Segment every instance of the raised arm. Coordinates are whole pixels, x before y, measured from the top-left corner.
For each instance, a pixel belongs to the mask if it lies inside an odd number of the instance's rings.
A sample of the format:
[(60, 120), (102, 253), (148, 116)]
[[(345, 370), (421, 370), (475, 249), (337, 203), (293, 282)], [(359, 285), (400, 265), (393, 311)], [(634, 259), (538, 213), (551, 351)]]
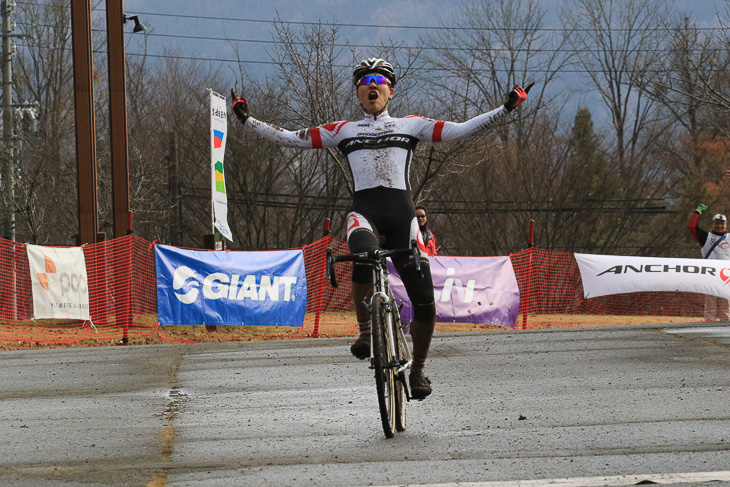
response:
[(260, 121), (250, 116), (244, 123), (258, 134), (270, 141), (285, 147), (310, 148), (314, 148), (311, 136), (311, 129), (303, 129), (295, 131), (287, 130), (272, 124)]
[(507, 100), (503, 106), (486, 113), (481, 114), (471, 119), (461, 123), (445, 121), (432, 121), (432, 127), (425, 126), (421, 132), (422, 140), (436, 142), (456, 140), (470, 136), (488, 128), (504, 117), (522, 103), (527, 98), (527, 94), (534, 83), (530, 83), (525, 89), (519, 86), (515, 86), (508, 96)]
[(456, 140), (468, 137), (488, 128), (504, 117), (510, 112), (503, 106), (494, 110), (477, 116), (471, 119), (461, 123), (448, 121), (438, 122), (443, 124), (441, 130), (440, 139), (434, 138), (433, 142)]
[(304, 129), (293, 131), (287, 130), (272, 124), (260, 121), (251, 116), (249, 110), (247, 99), (236, 96), (234, 90), (231, 90), (233, 101), (231, 108), (238, 119), (245, 125), (251, 128), (257, 133), (268, 140), (284, 147), (309, 148), (328, 148), (337, 145), (334, 141), (330, 144), (328, 139), (323, 139), (320, 135), (320, 128)]
[(693, 213), (690, 220), (688, 227), (690, 232), (697, 242), (702, 246), (707, 242), (708, 233), (697, 225), (701, 213), (707, 209), (707, 205), (700, 204), (697, 208)]

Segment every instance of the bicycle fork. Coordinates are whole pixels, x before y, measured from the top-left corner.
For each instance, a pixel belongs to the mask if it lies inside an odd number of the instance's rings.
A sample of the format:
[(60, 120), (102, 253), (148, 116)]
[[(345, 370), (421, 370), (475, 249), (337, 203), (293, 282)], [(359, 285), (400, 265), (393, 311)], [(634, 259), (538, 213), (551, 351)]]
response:
[[(405, 376), (405, 371), (411, 368), (412, 364), (412, 357), (409, 349), (406, 345), (406, 338), (401, 326), (396, 326), (393, 322), (392, 312), (394, 311), (392, 307), (397, 305), (386, 293), (379, 291), (374, 293), (372, 299), (376, 296), (380, 297), (386, 309), (386, 321), (384, 324), (387, 328), (388, 333), (392, 338), (387, 342), (390, 349), (390, 356), (394, 358), (388, 366), (395, 369), (394, 373), (396, 380), (401, 381), (405, 391), (407, 400), (410, 401), (410, 393)], [(398, 342), (404, 357), (401, 361), (397, 359), (398, 355), (396, 348), (396, 342)], [(364, 303), (372, 314), (372, 304)], [(399, 335), (396, 338), (395, 334)], [(373, 367), (371, 362), (371, 369)]]

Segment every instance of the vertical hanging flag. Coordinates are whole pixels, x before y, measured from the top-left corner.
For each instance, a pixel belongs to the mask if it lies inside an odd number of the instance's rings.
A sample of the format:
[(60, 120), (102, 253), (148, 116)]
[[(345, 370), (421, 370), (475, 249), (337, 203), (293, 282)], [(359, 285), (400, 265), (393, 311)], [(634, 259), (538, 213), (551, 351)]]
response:
[(224, 171), (224, 160), (227, 132), (227, 115), (226, 98), (210, 90), (211, 131), (211, 157), (212, 191), (213, 221), (214, 227), (228, 240), (233, 241), (232, 235), (227, 220), (228, 211)]

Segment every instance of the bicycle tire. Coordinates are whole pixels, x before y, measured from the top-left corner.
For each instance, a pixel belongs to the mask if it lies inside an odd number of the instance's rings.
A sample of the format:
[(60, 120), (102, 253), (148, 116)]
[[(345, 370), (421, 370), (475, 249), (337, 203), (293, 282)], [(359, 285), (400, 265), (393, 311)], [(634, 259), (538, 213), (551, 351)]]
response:
[(371, 317), (371, 325), (373, 354), (372, 361), (375, 372), (376, 385), (380, 415), (384, 433), (387, 438), (392, 438), (395, 433), (396, 420), (395, 409), (394, 371), (391, 365), (392, 361), (389, 338), (391, 334), (386, 330), (387, 320), (385, 307), (381, 297), (376, 294), (372, 300)]
[[(396, 431), (401, 432), (406, 431), (406, 403), (407, 403), (405, 382), (406, 380), (406, 374), (403, 370), (395, 379), (395, 425)], [(405, 358), (404, 347), (407, 347), (407, 343), (403, 343), (401, 336), (397, 331), (401, 326), (399, 311), (398, 307), (392, 292), (390, 292), (390, 298), (392, 303), (390, 311), (392, 318), (392, 329), (391, 334), (395, 342), (396, 358), (396, 363), (401, 364)]]

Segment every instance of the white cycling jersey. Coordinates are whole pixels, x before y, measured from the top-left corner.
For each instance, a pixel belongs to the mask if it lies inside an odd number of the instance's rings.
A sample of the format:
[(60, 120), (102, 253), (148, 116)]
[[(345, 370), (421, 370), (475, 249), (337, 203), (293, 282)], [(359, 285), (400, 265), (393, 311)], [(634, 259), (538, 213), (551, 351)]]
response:
[(283, 146), (290, 147), (326, 149), (336, 147), (347, 157), (353, 175), (356, 192), (370, 188), (383, 187), (410, 191), (409, 173), (414, 150), (418, 142), (440, 142), (460, 139), (474, 134), (492, 125), (510, 112), (503, 106), (462, 123), (433, 120), (418, 116), (410, 116), (402, 118), (392, 118), (386, 110), (377, 116), (367, 114), (363, 120), (355, 122), (341, 121), (309, 129), (290, 131), (249, 117), (245, 123), (264, 138)]

